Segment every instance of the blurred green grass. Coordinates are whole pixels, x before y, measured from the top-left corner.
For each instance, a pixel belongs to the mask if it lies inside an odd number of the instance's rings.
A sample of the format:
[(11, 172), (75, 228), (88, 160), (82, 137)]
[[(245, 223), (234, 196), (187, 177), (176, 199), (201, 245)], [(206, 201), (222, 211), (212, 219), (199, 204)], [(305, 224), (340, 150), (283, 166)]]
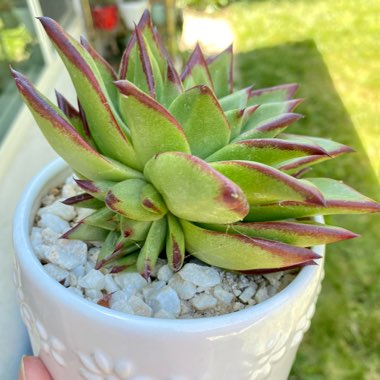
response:
[[(380, 34), (380, 2), (372, 0), (363, 1), (353, 0), (336, 1), (326, 0), (257, 0), (234, 4), (222, 12), (229, 20), (235, 33), (235, 49), (238, 53), (237, 64), (238, 82), (239, 86), (256, 83), (256, 88), (295, 81), (301, 85), (298, 95), (307, 99), (297, 110), (307, 116), (289, 131), (329, 137), (356, 148), (356, 152), (315, 167), (312, 174), (329, 176), (344, 181), (358, 190), (379, 201), (380, 155), (380, 128), (379, 124), (380, 84), (380, 53), (378, 38)], [(379, 246), (380, 226), (380, 215), (332, 216), (327, 222), (335, 223), (364, 235), (360, 238), (327, 247), (326, 276), (312, 325), (301, 346), (290, 378), (294, 380), (339, 380), (343, 379), (370, 380), (380, 379), (380, 250)]]

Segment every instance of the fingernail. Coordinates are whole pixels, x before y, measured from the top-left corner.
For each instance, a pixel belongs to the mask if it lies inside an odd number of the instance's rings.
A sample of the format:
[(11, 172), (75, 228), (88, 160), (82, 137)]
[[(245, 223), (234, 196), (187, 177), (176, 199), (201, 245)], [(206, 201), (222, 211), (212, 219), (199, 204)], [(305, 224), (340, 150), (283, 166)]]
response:
[(19, 380), (27, 380), (26, 377), (25, 372), (25, 368), (24, 359), (26, 358), (25, 354), (23, 357), (22, 355), (21, 361), (19, 375)]

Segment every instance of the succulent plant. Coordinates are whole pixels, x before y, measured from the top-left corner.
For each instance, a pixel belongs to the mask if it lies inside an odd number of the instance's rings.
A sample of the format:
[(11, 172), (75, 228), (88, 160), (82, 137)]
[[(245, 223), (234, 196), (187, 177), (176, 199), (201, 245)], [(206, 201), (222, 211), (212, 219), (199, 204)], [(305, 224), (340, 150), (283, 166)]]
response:
[(16, 85), (43, 133), (56, 152), (65, 159), (77, 175), (77, 183), (84, 193), (64, 201), (66, 204), (96, 209), (65, 234), (62, 238), (103, 242), (96, 268), (107, 267), (112, 271), (135, 270), (149, 278), (159, 256), (165, 253), (169, 264), (175, 271), (180, 269), (187, 255), (191, 255), (208, 264), (229, 270), (247, 273), (267, 272), (313, 264), (318, 257), (309, 247), (356, 237), (354, 233), (338, 227), (315, 223), (310, 217), (315, 215), (378, 212), (380, 205), (338, 181), (325, 178), (299, 178), (310, 166), (351, 151), (349, 147), (326, 139), (284, 133), (286, 128), (302, 116), (293, 112), (302, 99), (293, 99), (298, 85), (290, 84), (256, 90), (251, 87), (233, 91), (233, 55), (231, 46), (216, 56), (206, 58), (198, 45), (179, 76), (151, 21), (149, 13), (145, 12), (134, 32), (123, 55), (118, 75), (83, 37), (80, 44), (70, 36), (52, 19), (41, 16), (40, 21), (67, 68), (78, 96), (78, 109), (71, 105), (61, 94), (57, 93), (58, 107), (45, 97), (21, 74), (12, 70)]

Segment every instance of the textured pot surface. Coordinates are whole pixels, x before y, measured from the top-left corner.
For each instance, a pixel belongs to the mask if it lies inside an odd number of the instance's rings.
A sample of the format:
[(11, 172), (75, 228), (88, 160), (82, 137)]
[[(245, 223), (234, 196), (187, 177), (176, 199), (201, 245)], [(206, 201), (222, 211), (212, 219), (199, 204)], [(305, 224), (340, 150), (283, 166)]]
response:
[[(16, 213), (14, 228), (14, 241), (16, 253), (15, 278), (22, 317), (28, 329), (34, 352), (42, 358), (55, 380), (103, 379), (154, 380), (248, 380), (259, 379), (282, 380), (287, 379), (296, 351), (304, 333), (308, 328), (313, 314), (323, 275), (323, 259), (318, 266), (305, 267), (292, 283), (275, 296), (257, 305), (235, 313), (217, 317), (189, 320), (166, 320), (127, 315), (96, 305), (69, 292), (46, 273), (32, 251), (29, 235), (35, 213), (43, 196), (53, 187), (63, 182), (70, 172), (63, 160), (56, 160), (38, 175), (26, 190)], [(316, 252), (323, 255), (323, 247), (315, 247)]]

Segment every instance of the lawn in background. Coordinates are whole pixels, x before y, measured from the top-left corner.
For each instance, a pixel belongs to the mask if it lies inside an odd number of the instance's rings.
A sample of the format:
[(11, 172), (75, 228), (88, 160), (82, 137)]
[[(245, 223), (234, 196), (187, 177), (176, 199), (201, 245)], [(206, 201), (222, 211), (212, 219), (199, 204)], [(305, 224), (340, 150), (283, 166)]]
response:
[[(255, 0), (232, 5), (222, 12), (231, 23), (235, 36), (235, 51), (239, 53), (237, 63), (238, 81), (241, 86), (256, 83), (256, 88), (290, 82), (297, 82), (301, 85), (298, 96), (307, 98), (297, 110), (307, 117), (288, 130), (306, 134), (326, 136), (355, 148), (357, 152), (317, 166), (313, 171), (316, 175), (327, 175), (344, 181), (369, 196), (379, 201), (380, 153), (379, 97), (380, 93), (380, 52), (378, 38), (380, 34), (380, 2), (373, 0), (330, 0), (302, 1), (283, 0), (273, 1)], [(380, 380), (380, 215), (330, 217), (327, 222), (336, 223), (363, 235), (361, 238), (328, 246), (325, 281), (312, 325), (301, 346), (291, 376), (295, 380), (341, 380), (345, 379)]]

